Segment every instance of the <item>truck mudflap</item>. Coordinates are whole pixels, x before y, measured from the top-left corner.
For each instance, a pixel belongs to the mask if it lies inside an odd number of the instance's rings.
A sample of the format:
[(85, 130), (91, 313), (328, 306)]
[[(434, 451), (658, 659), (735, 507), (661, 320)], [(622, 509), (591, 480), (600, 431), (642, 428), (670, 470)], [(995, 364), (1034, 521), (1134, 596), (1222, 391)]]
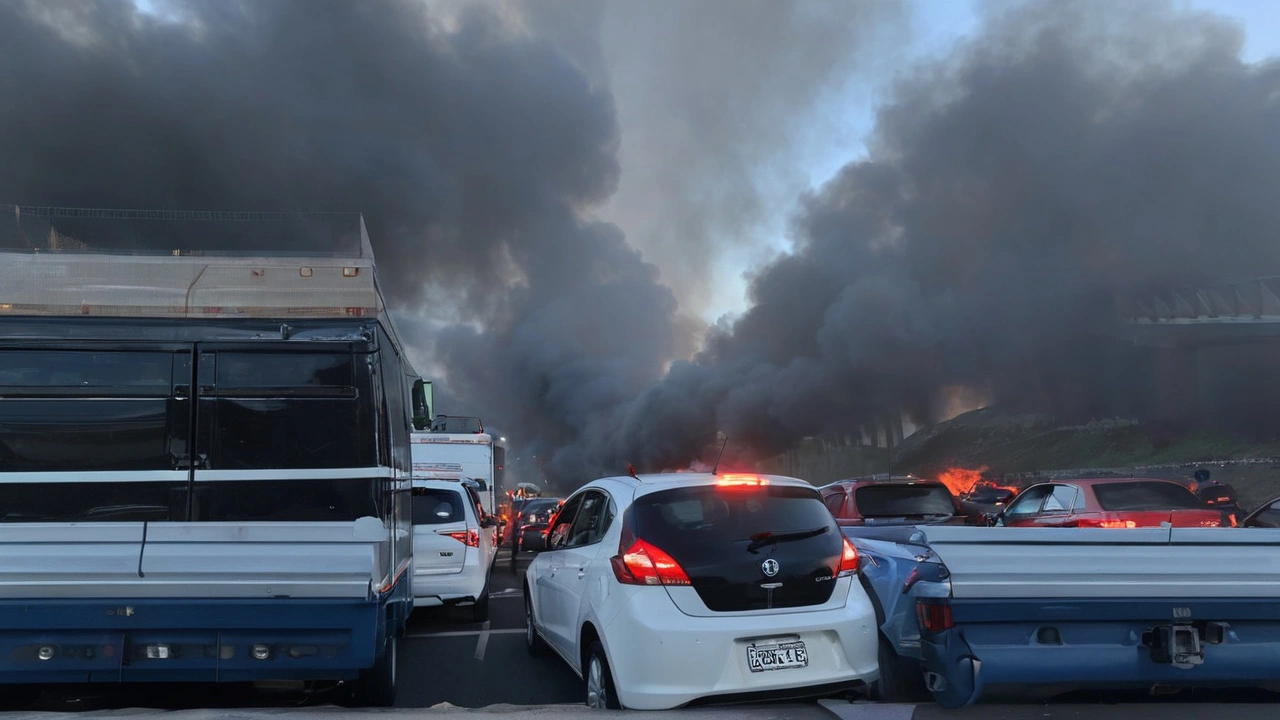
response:
[(0, 600), (0, 656), (7, 660), (0, 668), (0, 685), (21, 684), (159, 682), (236, 682), (270, 680), (348, 680), (375, 663), (376, 634), (385, 633), (384, 610), (377, 602), (327, 599), (221, 600), (143, 599), (107, 600)]
[(953, 629), (936, 634), (922, 636), (921, 643), (922, 664), (926, 687), (940, 706), (950, 709), (957, 709), (973, 704), (982, 694), (982, 683), (980, 675), (982, 664), (973, 654), (961, 633)]

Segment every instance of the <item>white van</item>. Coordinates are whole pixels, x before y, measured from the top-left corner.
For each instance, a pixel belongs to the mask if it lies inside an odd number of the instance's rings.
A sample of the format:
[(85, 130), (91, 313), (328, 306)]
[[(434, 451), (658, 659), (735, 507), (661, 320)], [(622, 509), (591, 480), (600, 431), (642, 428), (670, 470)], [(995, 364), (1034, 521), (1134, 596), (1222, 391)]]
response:
[(482, 513), (478, 496), (473, 487), (456, 480), (412, 480), (413, 557), (412, 562), (412, 584), (415, 608), (448, 605), (471, 606), (473, 621), (482, 622), (488, 619), (489, 581), (497, 550), (491, 530), (495, 521)]

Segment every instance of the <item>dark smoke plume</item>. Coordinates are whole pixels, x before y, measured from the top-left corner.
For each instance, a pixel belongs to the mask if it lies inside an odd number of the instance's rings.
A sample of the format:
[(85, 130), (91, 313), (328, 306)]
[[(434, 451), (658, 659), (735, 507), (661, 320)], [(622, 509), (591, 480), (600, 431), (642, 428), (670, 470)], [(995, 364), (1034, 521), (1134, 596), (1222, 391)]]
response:
[(957, 384), (991, 388), (997, 402), (1083, 417), (1113, 412), (1129, 376), (1117, 354), (1115, 293), (1176, 284), (1196, 284), (1280, 273), (1280, 63), (1243, 64), (1241, 28), (1216, 17), (1183, 13), (1161, 3), (1051, 2), (1028, 3), (988, 17), (980, 34), (942, 61), (919, 67), (901, 81), (879, 114), (868, 158), (846, 165), (831, 182), (803, 198), (793, 226), (794, 252), (763, 268), (751, 281), (751, 309), (713, 333), (703, 354), (679, 365), (616, 418), (617, 428), (589, 440), (608, 466), (623, 456), (647, 467), (678, 467), (704, 452), (717, 428), (765, 452), (782, 450), (806, 434), (847, 430), (896, 405), (925, 421), (941, 387)]
[[(157, 2), (158, 15), (140, 14), (126, 1), (11, 0), (0, 7), (0, 201), (39, 205), (179, 209), (363, 211), (394, 302), (414, 321), (410, 332), (444, 371), (451, 414), (480, 414), (548, 461), (552, 475), (576, 480), (635, 464), (642, 470), (685, 466), (714, 444), (717, 429), (768, 454), (808, 434), (844, 430), (901, 405), (923, 419), (942, 386), (989, 386), (1000, 402), (1027, 402), (1086, 415), (1107, 410), (1120, 377), (1111, 362), (1114, 291), (1279, 273), (1280, 64), (1242, 65), (1240, 28), (1212, 17), (1175, 12), (1166, 4), (1041, 1), (989, 17), (981, 33), (950, 57), (909, 74), (881, 110), (869, 155), (802, 200), (793, 223), (794, 252), (761, 269), (752, 279), (750, 311), (712, 330), (701, 354), (686, 362), (696, 339), (678, 317), (677, 298), (615, 226), (590, 219), (619, 184), (619, 127), (606, 75), (588, 66), (603, 54), (591, 42), (594, 13), (555, 23), (573, 4), (540, 5), (527, 26), (511, 22), (496, 4), (290, 0)], [(526, 28), (559, 28), (567, 37), (544, 40)]]
[[(424, 371), (445, 370), (440, 411), (483, 416), (488, 425), (516, 430), (535, 454), (572, 442), (586, 417), (627, 401), (660, 374), (667, 358), (690, 354), (695, 338), (674, 318), (677, 301), (616, 227), (591, 220), (586, 211), (612, 195), (618, 182), (618, 127), (609, 90), (553, 42), (532, 35), (495, 5), (474, 2), (437, 5), (412, 1), (278, 0), (155, 3), (157, 13), (141, 13), (128, 1), (17, 0), (0, 5), (0, 201), (76, 207), (261, 211), (363, 211), (379, 264), (407, 333), (425, 353)], [(593, 15), (564, 4), (536, 6), (540, 27), (555, 26), (555, 12), (575, 13), (562, 27), (592, 27)], [(255, 248), (265, 238), (248, 234), (244, 247)], [(167, 249), (172, 237), (151, 238)]]
[(16, 0), (0, 4), (0, 179), (3, 202), (81, 207), (205, 210), (361, 211), (365, 214), (379, 264), (401, 306), (415, 308), (422, 302), (462, 320), (483, 320), (505, 312), (513, 264), (529, 283), (543, 282), (549, 265), (573, 265), (580, 245), (600, 245), (594, 260), (629, 266), (635, 256), (594, 240), (596, 232), (578, 222), (575, 210), (607, 199), (617, 182), (617, 130), (611, 96), (593, 86), (550, 43), (512, 31), (481, 4), (464, 5), (447, 23), (425, 4), (410, 1), (276, 0), (232, 2), (158, 2), (156, 14), (139, 13), (128, 0)]

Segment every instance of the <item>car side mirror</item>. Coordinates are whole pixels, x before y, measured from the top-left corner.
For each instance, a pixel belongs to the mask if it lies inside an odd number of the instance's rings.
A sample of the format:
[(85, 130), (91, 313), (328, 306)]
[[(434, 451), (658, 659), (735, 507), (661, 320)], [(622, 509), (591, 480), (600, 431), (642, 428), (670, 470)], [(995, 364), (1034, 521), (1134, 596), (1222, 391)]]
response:
[(485, 518), (481, 519), (479, 524), (481, 528), (491, 528), (499, 524), (490, 516), (486, 516)]

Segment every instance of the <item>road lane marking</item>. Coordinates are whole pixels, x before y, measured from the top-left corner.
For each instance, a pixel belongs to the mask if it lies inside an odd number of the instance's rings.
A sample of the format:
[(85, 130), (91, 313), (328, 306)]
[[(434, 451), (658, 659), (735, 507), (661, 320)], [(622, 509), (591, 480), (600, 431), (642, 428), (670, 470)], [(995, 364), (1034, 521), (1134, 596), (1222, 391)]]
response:
[(479, 635), (483, 632), (493, 635), (525, 634), (526, 630), (522, 628), (517, 629), (495, 629), (487, 631), (455, 631), (439, 632), (409, 633), (404, 636), (408, 638), (423, 639), (453, 637), (465, 637)]
[(487, 619), (482, 626), (482, 630), (478, 639), (474, 659), (483, 661), (490, 635), (490, 623)]

